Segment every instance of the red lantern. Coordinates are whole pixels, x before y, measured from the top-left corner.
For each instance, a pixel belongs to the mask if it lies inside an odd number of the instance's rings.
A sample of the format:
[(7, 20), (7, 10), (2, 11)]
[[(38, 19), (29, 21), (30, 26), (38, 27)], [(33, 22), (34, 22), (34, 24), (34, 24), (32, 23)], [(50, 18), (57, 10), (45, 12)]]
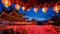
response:
[(20, 5), (18, 4), (15, 5), (16, 10), (19, 10), (20, 9)]
[(54, 6), (53, 9), (57, 14), (59, 11), (59, 10), (58, 6)]
[(43, 7), (42, 10), (45, 14), (47, 10), (47, 7)]
[(38, 10), (38, 8), (34, 8), (34, 11), (37, 12)]
[(2, 2), (5, 6), (6, 7), (10, 6), (11, 5), (11, 1), (9, 0), (2, 0)]
[(26, 9), (25, 5), (24, 7), (23, 5), (22, 10), (25, 11)]

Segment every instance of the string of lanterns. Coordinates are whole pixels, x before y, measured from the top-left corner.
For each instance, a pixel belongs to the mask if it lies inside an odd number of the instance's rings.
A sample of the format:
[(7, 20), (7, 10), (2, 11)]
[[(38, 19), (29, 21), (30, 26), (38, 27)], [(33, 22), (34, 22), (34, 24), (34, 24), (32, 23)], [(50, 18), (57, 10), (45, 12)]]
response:
[[(9, 0), (2, 0), (2, 2), (7, 9), (9, 6), (11, 6), (11, 1)], [(53, 7), (53, 9), (57, 14), (59, 12), (60, 8), (60, 6), (59, 8), (57, 4), (56, 6)], [(20, 8), (20, 4), (16, 3), (15, 6), (16, 10), (19, 10)], [(43, 7), (42, 10), (45, 14), (48, 8), (47, 7)], [(24, 7), (23, 5), (22, 10), (25, 11), (26, 9), (29, 11), (30, 10), (29, 8), (28, 10), (25, 5)], [(34, 11), (37, 12), (38, 11), (38, 7), (34, 7)]]

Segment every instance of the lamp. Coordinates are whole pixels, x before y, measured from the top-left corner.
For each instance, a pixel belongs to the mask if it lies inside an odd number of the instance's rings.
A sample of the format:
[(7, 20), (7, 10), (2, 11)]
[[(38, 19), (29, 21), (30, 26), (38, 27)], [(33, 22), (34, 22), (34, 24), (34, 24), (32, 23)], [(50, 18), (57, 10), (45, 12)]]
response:
[(9, 8), (7, 7), (11, 5), (11, 1), (9, 0), (2, 0), (2, 3), (6, 6), (4, 7)]
[(42, 10), (45, 14), (47, 10), (47, 7), (43, 7)]
[(16, 10), (19, 10), (20, 9), (20, 5), (18, 4), (15, 5)]

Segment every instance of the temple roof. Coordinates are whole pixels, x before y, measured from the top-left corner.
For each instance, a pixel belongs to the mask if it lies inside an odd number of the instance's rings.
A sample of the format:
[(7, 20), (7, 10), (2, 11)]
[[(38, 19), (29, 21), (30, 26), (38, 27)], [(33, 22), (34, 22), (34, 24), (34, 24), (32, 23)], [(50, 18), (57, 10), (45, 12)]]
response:
[(26, 19), (22, 17), (22, 14), (19, 14), (15, 12), (9, 13), (11, 14), (7, 14), (4, 12), (2, 12), (1, 16), (0, 14), (0, 19), (2, 19), (10, 21), (25, 21)]

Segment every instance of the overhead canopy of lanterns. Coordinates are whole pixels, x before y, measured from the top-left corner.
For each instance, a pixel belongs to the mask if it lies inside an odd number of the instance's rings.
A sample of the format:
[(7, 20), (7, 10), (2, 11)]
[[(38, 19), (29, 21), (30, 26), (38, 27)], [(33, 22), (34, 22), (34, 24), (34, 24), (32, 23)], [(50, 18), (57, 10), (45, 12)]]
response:
[[(2, 2), (7, 9), (10, 5), (11, 6), (12, 3), (15, 3), (15, 6), (16, 10), (19, 10), (21, 5), (22, 5), (22, 9), (24, 12), (27, 8), (28, 11), (31, 9), (26, 7), (29, 5), (31, 5), (29, 4), (30, 0), (27, 1), (29, 2), (23, 3), (23, 1), (15, 0), (16, 1), (12, 0), (2, 0)], [(47, 3), (45, 3), (42, 8), (42, 10), (45, 14), (49, 6), (53, 4), (53, 1), (51, 4), (47, 5)], [(58, 13), (60, 9), (60, 4), (59, 6), (58, 4), (54, 6), (53, 9), (56, 13)], [(42, 5), (41, 4), (38, 6), (37, 7), (37, 3), (34, 7), (34, 11), (37, 12), (39, 7), (41, 7)], [(34, 4), (34, 3), (30, 4), (32, 5)], [(59, 3), (59, 2), (58, 1), (58, 3)]]

